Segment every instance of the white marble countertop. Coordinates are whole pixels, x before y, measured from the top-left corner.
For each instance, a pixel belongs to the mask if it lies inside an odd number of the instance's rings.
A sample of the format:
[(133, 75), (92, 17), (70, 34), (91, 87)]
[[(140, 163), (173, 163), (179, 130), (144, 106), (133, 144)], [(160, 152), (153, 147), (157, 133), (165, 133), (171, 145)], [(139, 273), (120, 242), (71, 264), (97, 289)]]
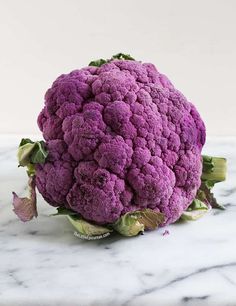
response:
[(210, 155), (225, 156), (228, 160), (228, 177), (227, 181), (216, 186), (215, 193), (219, 201), (228, 207), (225, 211), (214, 210), (198, 221), (172, 225), (168, 227), (170, 234), (163, 236), (164, 228), (133, 238), (122, 238), (118, 235), (95, 241), (86, 241), (75, 237), (71, 226), (64, 217), (47, 217), (55, 210), (39, 198), (38, 202), (39, 212), (39, 218), (25, 224), (18, 220), (12, 211), (11, 200), (11, 190), (22, 194), (26, 185), (26, 175), (24, 169), (18, 169), (15, 153), (20, 137), (10, 136), (0, 136), (0, 296), (0, 305), (31, 305), (70, 305), (91, 305), (98, 306), (119, 305), (128, 306), (151, 305), (169, 306), (182, 305), (236, 305), (236, 139), (230, 138), (213, 138), (208, 141), (204, 151)]

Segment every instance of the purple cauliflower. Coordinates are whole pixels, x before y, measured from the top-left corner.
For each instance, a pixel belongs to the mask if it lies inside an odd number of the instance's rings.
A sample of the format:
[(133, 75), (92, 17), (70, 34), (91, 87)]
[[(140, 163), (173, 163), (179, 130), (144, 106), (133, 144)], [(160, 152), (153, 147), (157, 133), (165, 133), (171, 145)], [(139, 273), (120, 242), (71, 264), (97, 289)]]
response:
[(37, 164), (36, 171), (36, 186), (47, 202), (56, 207), (66, 207), (78, 213), (86, 220), (101, 224), (115, 223), (125, 213), (149, 208), (164, 214), (165, 220), (162, 225), (176, 221), (192, 202), (201, 183), (202, 164), (201, 149), (205, 142), (205, 126), (195, 107), (172, 84), (167, 77), (159, 72), (153, 64), (140, 62), (133, 60), (119, 60), (115, 59), (104, 63), (100, 67), (90, 66), (59, 76), (45, 95), (45, 105), (38, 118), (38, 124), (46, 141), (46, 146), (49, 153), (45, 164)]

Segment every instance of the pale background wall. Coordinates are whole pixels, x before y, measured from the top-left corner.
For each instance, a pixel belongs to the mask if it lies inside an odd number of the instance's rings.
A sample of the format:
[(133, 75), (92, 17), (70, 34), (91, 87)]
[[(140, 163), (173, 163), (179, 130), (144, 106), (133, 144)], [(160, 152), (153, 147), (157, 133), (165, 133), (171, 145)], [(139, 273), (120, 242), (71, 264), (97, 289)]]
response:
[(43, 104), (43, 95), (54, 79), (60, 74), (86, 65), (92, 59), (103, 57), (107, 58), (118, 52), (130, 53), (137, 59), (155, 63), (159, 70), (167, 75), (172, 81), (197, 107), (206, 123), (208, 135), (236, 135), (236, 104), (235, 100), (236, 76), (236, 1), (232, 0), (164, 0), (83, 0), (0, 0), (0, 104), (0, 133), (23, 133), (27, 134), (38, 133), (36, 118)]

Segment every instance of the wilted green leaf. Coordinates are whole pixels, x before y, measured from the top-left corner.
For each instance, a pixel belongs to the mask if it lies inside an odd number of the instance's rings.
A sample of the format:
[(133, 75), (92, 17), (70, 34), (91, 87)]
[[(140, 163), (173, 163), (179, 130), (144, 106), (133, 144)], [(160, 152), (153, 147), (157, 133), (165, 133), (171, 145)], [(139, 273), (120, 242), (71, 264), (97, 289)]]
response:
[(119, 218), (112, 226), (115, 230), (124, 236), (135, 236), (144, 231), (145, 227), (144, 224), (143, 224), (138, 221), (138, 217), (137, 214), (127, 213), (126, 214)]
[(29, 197), (19, 197), (14, 191), (13, 194), (13, 204), (14, 208), (13, 210), (20, 220), (24, 222), (29, 221), (34, 217), (37, 217), (38, 213), (37, 214), (36, 198), (35, 181), (35, 177), (30, 177), (28, 183), (28, 185)]
[(203, 202), (198, 199), (195, 198), (192, 202), (190, 206), (188, 207), (186, 211), (183, 212), (180, 218), (181, 220), (190, 221), (194, 221), (200, 218), (206, 214), (209, 209), (207, 205)]
[(184, 211), (180, 218), (181, 219), (185, 221), (194, 221), (200, 218), (205, 215), (208, 211), (209, 210), (205, 210), (197, 209), (199, 210), (185, 211)]
[(112, 226), (116, 231), (125, 236), (135, 236), (142, 232), (146, 229), (152, 230), (156, 228), (162, 223), (164, 222), (164, 216), (161, 212), (156, 212), (150, 209), (145, 209), (141, 211), (136, 211), (127, 213), (119, 218)]
[(69, 215), (67, 216), (70, 222), (79, 233), (86, 236), (97, 236), (101, 235), (111, 232), (113, 230), (103, 226), (93, 224), (88, 222), (81, 218), (76, 217), (76, 216)]
[(146, 209), (142, 210), (137, 213), (138, 215), (138, 221), (144, 225), (145, 226), (145, 230), (152, 230), (156, 229), (159, 225), (163, 223), (165, 219), (163, 214), (159, 212), (149, 209)]

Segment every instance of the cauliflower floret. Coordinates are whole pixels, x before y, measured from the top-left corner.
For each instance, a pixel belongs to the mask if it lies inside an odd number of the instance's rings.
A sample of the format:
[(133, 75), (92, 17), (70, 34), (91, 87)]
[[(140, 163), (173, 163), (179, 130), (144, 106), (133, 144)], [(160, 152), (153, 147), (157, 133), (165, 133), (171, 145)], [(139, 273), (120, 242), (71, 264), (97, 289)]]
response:
[(193, 200), (200, 185), (200, 179), (202, 171), (201, 150), (205, 142), (205, 126), (196, 109), (172, 84), (167, 77), (157, 71), (154, 65), (130, 60), (114, 60), (99, 67), (87, 67), (59, 77), (45, 95), (45, 105), (38, 118), (38, 124), (46, 141), (49, 156), (45, 164), (38, 165), (36, 173), (36, 184), (39, 191), (48, 203), (54, 206), (64, 206), (81, 214), (85, 219), (101, 224), (113, 223), (122, 215), (128, 212), (146, 208), (150, 208), (163, 213), (165, 217), (164, 225), (176, 221)]

